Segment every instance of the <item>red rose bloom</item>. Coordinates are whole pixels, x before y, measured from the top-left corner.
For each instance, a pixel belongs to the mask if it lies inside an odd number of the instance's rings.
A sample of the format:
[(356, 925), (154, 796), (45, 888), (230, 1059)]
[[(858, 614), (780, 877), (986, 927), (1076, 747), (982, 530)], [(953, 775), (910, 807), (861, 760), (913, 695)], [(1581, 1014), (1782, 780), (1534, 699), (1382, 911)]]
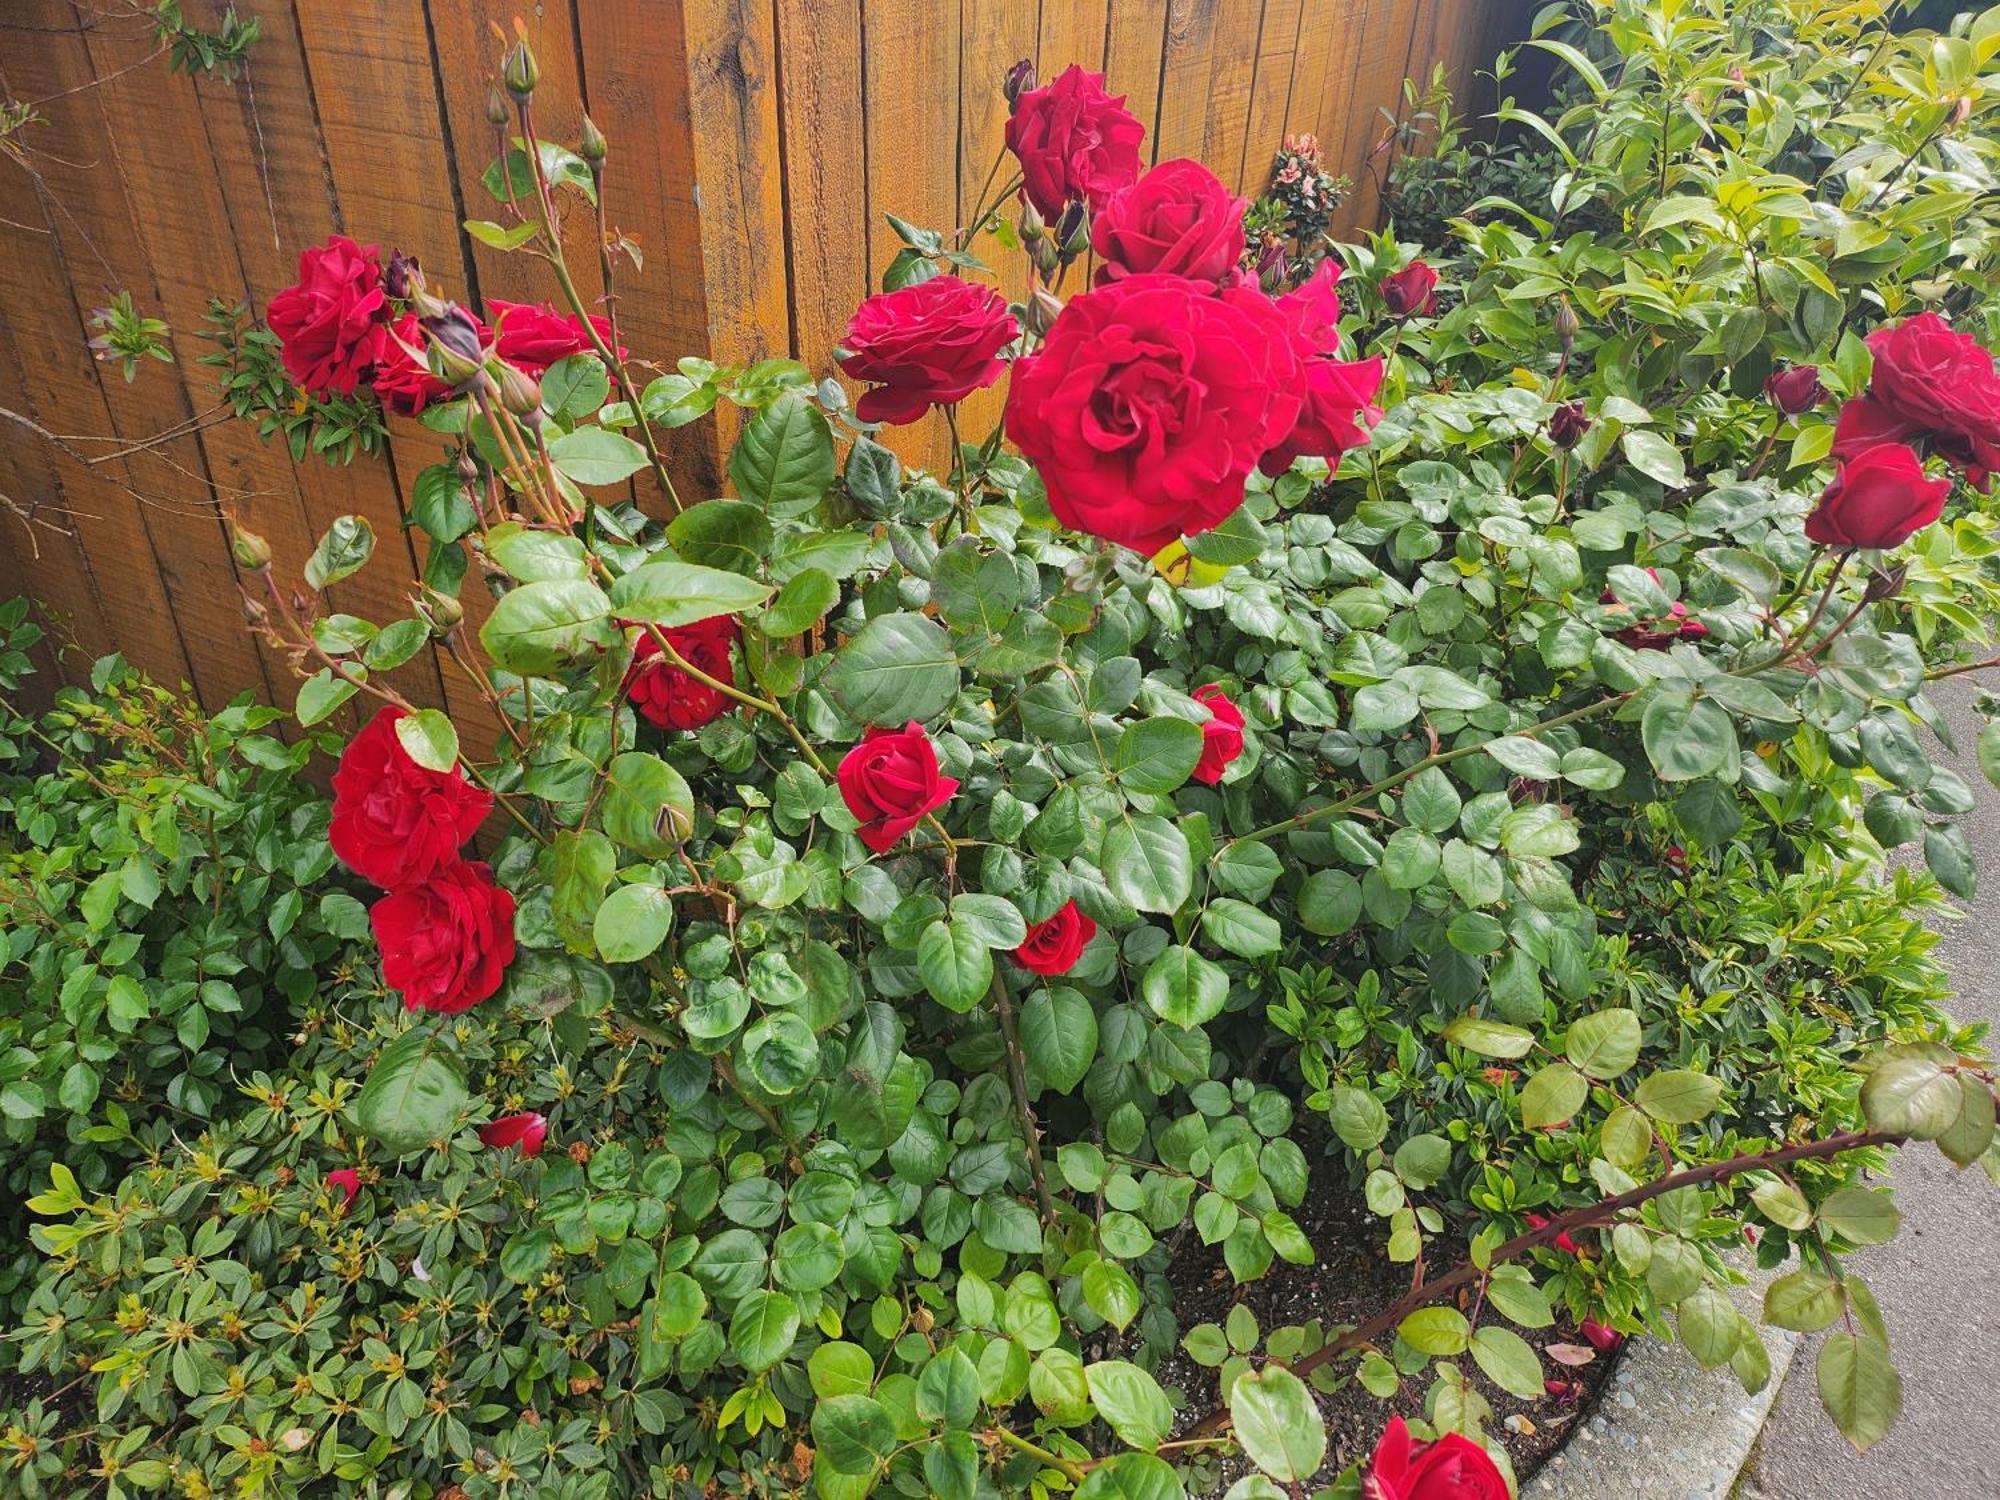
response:
[(1229, 699), (1220, 685), (1212, 683), (1195, 690), (1192, 697), (1209, 708), (1211, 716), (1202, 726), (1203, 744), (1200, 759), (1191, 774), (1193, 779), (1209, 785), (1216, 785), (1243, 749), (1245, 718), (1240, 708)]
[(1923, 313), (1895, 327), (1875, 330), (1866, 340), (1874, 359), (1868, 391), (1844, 405), (1838, 417), (1832, 455), (1848, 461), (1875, 447), (1892, 443), (1921, 443), (1965, 472), (1969, 481), (1984, 492), (1989, 471), (2000, 468), (2000, 376), (1996, 376), (1993, 356), (1969, 336), (1956, 332), (1935, 313)]
[(1819, 368), (1813, 364), (1802, 364), (1775, 371), (1764, 381), (1763, 390), (1765, 395), (1784, 415), (1797, 416), (1816, 407), (1827, 398), (1828, 393), (1820, 378)]
[(865, 300), (852, 318), (837, 361), (848, 377), (876, 385), (859, 399), (855, 413), (862, 421), (901, 425), (919, 420), (931, 406), (954, 405), (972, 392), (993, 384), (1005, 369), (998, 352), (1019, 335), (1004, 298), (992, 288), (942, 274)]
[(1906, 444), (1898, 442), (1868, 447), (1843, 463), (1805, 524), (1805, 536), (1818, 544), (1841, 547), (1893, 548), (1940, 517), (1950, 486), (1950, 479), (1927, 480), (1918, 454)]
[(1136, 180), (1140, 170), (1139, 148), (1146, 128), (1124, 108), (1124, 96), (1113, 98), (1104, 91), (1104, 75), (1086, 72), (1074, 63), (1048, 85), (1020, 94), (1005, 130), (1005, 144), (1021, 162), (1024, 195), (1050, 224), (1061, 218), (1068, 203), (1081, 201), (1097, 212), (1112, 193)]
[(517, 1148), (522, 1156), (532, 1158), (539, 1154), (546, 1138), (547, 1124), (544, 1116), (536, 1112), (524, 1112), (497, 1119), (479, 1128), (477, 1134), (483, 1145), (495, 1149)]
[(1340, 307), (1336, 283), (1341, 270), (1329, 256), (1300, 287), (1276, 299), (1276, 307), (1290, 327), (1295, 352), (1304, 374), (1304, 401), (1294, 426), (1281, 442), (1260, 460), (1261, 471), (1273, 477), (1286, 471), (1298, 456), (1311, 456), (1336, 461), (1341, 453), (1369, 442), (1369, 427), (1382, 416), (1372, 402), (1382, 379), (1383, 361), (1379, 357), (1357, 362), (1336, 361)]
[(1574, 448), (1594, 424), (1582, 401), (1572, 401), (1558, 406), (1548, 419), (1547, 430), (1551, 443), (1559, 449), (1566, 451)]
[(338, 233), (322, 245), (300, 252), (298, 283), (270, 298), (266, 322), (280, 341), (283, 366), (298, 386), (315, 395), (350, 395), (369, 380), (383, 352), (387, 307), (376, 245), (363, 246)]
[(337, 1190), (343, 1195), (339, 1211), (344, 1213), (353, 1203), (359, 1191), (360, 1184), (357, 1170), (352, 1168), (335, 1170), (326, 1174), (324, 1181), (328, 1188)]
[(1401, 1416), (1391, 1418), (1381, 1437), (1360, 1484), (1363, 1500), (1510, 1500), (1507, 1482), (1486, 1450), (1458, 1433), (1449, 1433), (1430, 1444), (1415, 1444)]
[(1435, 289), (1439, 279), (1436, 271), (1422, 260), (1416, 260), (1400, 270), (1382, 279), (1380, 289), (1388, 312), (1394, 317), (1429, 316), (1435, 309)]
[(845, 802), (860, 824), (856, 835), (876, 853), (884, 853), (927, 814), (944, 805), (958, 789), (957, 779), (941, 776), (935, 750), (921, 725), (912, 720), (900, 731), (874, 727), (843, 758), (837, 769), (837, 780)]
[[(693, 730), (711, 722), (725, 712), (731, 701), (726, 695), (664, 660), (660, 644), (649, 629), (643, 631), (636, 640), (633, 663), (625, 678), (624, 691), (636, 712), (661, 729)], [(732, 648), (740, 637), (740, 626), (733, 615), (718, 615), (661, 632), (682, 659), (714, 679), (735, 686)]]
[(370, 911), (385, 983), (402, 993), (406, 1007), (450, 1014), (464, 1011), (496, 992), (515, 951), (513, 895), (495, 884), (484, 862), (462, 861), (440, 869), (425, 882), (397, 890), (374, 903)]
[[(380, 360), (373, 371), (372, 382), (376, 395), (389, 410), (408, 416), (417, 416), (429, 405), (452, 398), (455, 389), (431, 373), (425, 356), (428, 340), (418, 315), (407, 311), (394, 322), (382, 342)], [(489, 332), (474, 320), (483, 341)]]
[(1196, 160), (1178, 159), (1160, 164), (1131, 184), (1111, 194), (1091, 225), (1091, 246), (1100, 260), (1095, 279), (1100, 285), (1136, 274), (1163, 272), (1219, 285), (1233, 282), (1245, 248), (1244, 213), (1247, 201), (1232, 194), (1215, 174)]
[[(496, 352), (507, 362), (538, 378), (548, 367), (571, 355), (595, 352), (595, 347), (581, 321), (545, 304), (522, 304), (487, 298), (487, 307), (497, 322), (498, 338)], [(609, 349), (612, 343), (609, 319), (591, 314), (589, 322)]]
[(1059, 314), (1040, 352), (1017, 362), (1006, 417), (1006, 434), (1039, 469), (1054, 513), (1066, 525), (1151, 555), (1180, 537), (1211, 529), (1240, 506), (1249, 470), (1292, 431), (1302, 405), (1302, 371), (1284, 316), (1259, 290), (1222, 290), (1178, 277), (1147, 273), (1077, 295)]
[(389, 890), (420, 881), (457, 860), (459, 851), (491, 810), (492, 795), (467, 781), (458, 767), (443, 774), (418, 765), (403, 747), (394, 727), (405, 711), (392, 705), (382, 708), (346, 747), (332, 781), (334, 795), (329, 838), (335, 854), (358, 875)]
[(1042, 975), (1058, 975), (1066, 973), (1073, 967), (1097, 930), (1095, 922), (1078, 909), (1073, 899), (1047, 919), (1029, 927), (1025, 941), (1011, 953), (1014, 962), (1023, 968)]

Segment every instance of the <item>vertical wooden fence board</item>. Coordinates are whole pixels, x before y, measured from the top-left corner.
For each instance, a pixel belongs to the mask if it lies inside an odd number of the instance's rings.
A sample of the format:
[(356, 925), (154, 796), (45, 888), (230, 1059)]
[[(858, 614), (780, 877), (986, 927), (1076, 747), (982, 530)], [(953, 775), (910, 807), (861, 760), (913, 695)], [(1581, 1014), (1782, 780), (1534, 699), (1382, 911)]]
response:
[(1312, 8), (1310, 0), (1266, 0), (1250, 95), (1249, 114), (1236, 182), (1240, 192), (1254, 199), (1267, 186), (1272, 161), (1284, 138), (1296, 73), (1295, 62), (1303, 29), (1304, 12)]
[(1128, 110), (1147, 127), (1147, 140), (1142, 150), (1142, 163), (1162, 159), (1158, 143), (1162, 68), (1169, 16), (1169, 0), (1108, 0), (1104, 60), (1107, 91), (1114, 96), (1124, 96)]
[(1349, 71), (1347, 14), (1352, 0), (1304, 0), (1292, 62), (1292, 74), (1283, 129), (1286, 138), (1309, 133), (1320, 139), (1323, 119), (1336, 86), (1344, 88)]
[(796, 354), (818, 378), (834, 373), (832, 351), (844, 335), (854, 309), (871, 288), (868, 256), (859, 0), (781, 0), (778, 11), (784, 163), (791, 302)]
[(1108, 0), (1044, 0), (1040, 13), (1036, 46), (1033, 52), (1040, 83), (1049, 81), (1073, 63), (1093, 72), (1103, 71), (1108, 11)]
[(1346, 232), (1375, 223), (1380, 205), (1380, 177), (1387, 152), (1377, 154), (1375, 147), (1392, 128), (1400, 103), (1416, 0), (1364, 0), (1356, 29), (1355, 83), (1345, 111), (1346, 127), (1337, 170), (1350, 174), (1355, 189), (1336, 221), (1336, 229)]
[[(1007, 72), (1019, 59), (1035, 57), (1038, 43), (1037, 19), (1032, 7), (1015, 0), (962, 0), (957, 224), (969, 225), (983, 202), (990, 204), (994, 190), (1005, 184), (1015, 164), (1011, 156), (1001, 160), (1009, 109), (1003, 89)], [(1019, 302), (1027, 293), (1027, 261), (1025, 255), (1007, 252), (989, 237), (971, 247), (997, 274), (967, 278), (994, 283), (1011, 302)], [(961, 405), (958, 421), (964, 442), (982, 442), (1001, 420), (1006, 387), (1006, 380), (969, 396)], [(1005, 216), (1016, 218), (1010, 199)]]
[(1168, 12), (1154, 160), (1192, 157), (1203, 161), (1231, 184), (1240, 176), (1263, 7), (1262, 0), (1172, 0)]

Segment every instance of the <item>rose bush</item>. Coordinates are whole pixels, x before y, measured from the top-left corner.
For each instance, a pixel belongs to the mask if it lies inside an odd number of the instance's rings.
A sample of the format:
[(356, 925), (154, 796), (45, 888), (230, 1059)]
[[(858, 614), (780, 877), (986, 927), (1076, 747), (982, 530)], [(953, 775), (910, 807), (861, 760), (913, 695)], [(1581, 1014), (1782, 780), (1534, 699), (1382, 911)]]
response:
[[(252, 536), (237, 534), (270, 637), (309, 669), (297, 713), (310, 726), (370, 698), (400, 712), (350, 747), (376, 830), (419, 829), (433, 867), (389, 887), (374, 917), (383, 971), (310, 1006), (288, 1071), (250, 1077), (238, 1115), (110, 1189), (52, 1167), (35, 1238), (50, 1258), (14, 1344), (25, 1372), (94, 1371), (77, 1413), (30, 1402), (0, 1436), (0, 1465), (47, 1494), (107, 1465), (131, 1487), (585, 1497), (706, 1490), (1267, 1497), (1337, 1480), (1408, 1500), (1507, 1493), (1496, 1402), (1559, 1400), (1535, 1340), (1567, 1318), (1589, 1352), (1646, 1330), (1759, 1387), (1769, 1376), (1761, 1334), (1728, 1297), (1730, 1244), (1780, 1267), (1764, 1320), (1831, 1334), (1819, 1366), (1834, 1421), (1863, 1447), (1893, 1421), (1899, 1389), (1878, 1312), (1843, 1253), (1894, 1234), (1893, 1202), (1860, 1175), (1912, 1140), (1997, 1171), (1990, 1069), (1946, 1013), (1922, 914), (1975, 879), (1959, 818), (1973, 793), (1929, 748), (1933, 681), (1989, 662), (1995, 523), (1970, 473), (1993, 432), (1974, 400), (1918, 408), (1866, 339), (1936, 296), (1968, 337), (2000, 259), (2000, 237), (1958, 190), (1995, 77), (1996, 33), (1908, 36), (1836, 7), (1753, 49), (1713, 0), (1658, 17), (1635, 1), (1555, 42), (1580, 94), (1538, 128), (1564, 155), (1550, 203), (1466, 202), (1448, 243), (1328, 246), (1305, 283), (1146, 269), (1080, 286), (1093, 216), (1144, 246), (1234, 244), (1234, 202), (1139, 175), (1140, 127), (1080, 69), (1015, 94), (1003, 193), (954, 233), (909, 224), (845, 369), (889, 397), (865, 408), (787, 359), (731, 370), (690, 360), (642, 387), (612, 334), (569, 307), (590, 347), (532, 372), (472, 312), (401, 275), (380, 318), (417, 317), (448, 457), (413, 485), (427, 556), (414, 614), (382, 624), (326, 613), (318, 590), (371, 563), (367, 529), (338, 523), (304, 564), (301, 610)], [(1316, 1159), (1356, 1187), (1413, 1290), (1355, 1323), (1258, 1324), (1254, 1283), (1319, 1251), (1296, 1217)], [(961, 435), (936, 473), (906, 467), (876, 426), (987, 382), (1005, 364), (1003, 431)], [(495, 750), (468, 755), (445, 715), (406, 702), (396, 670), (429, 644), (467, 674), (498, 718)], [(721, 399), (742, 409), (728, 498), (675, 496), (661, 444)], [(1830, 397), (1892, 410), (1910, 458), (1830, 461), (1841, 416), (1767, 382), (1780, 366), (1814, 366)], [(1353, 1383), (1389, 1403), (1376, 1452), (1331, 1453), (1314, 1394)], [(594, 171), (513, 193), (481, 236), (563, 266), (541, 206)], [(1017, 239), (1033, 270), (1007, 335), (971, 252)], [(539, 133), (525, 46), (504, 69), (531, 173), (567, 158)], [(1210, 1275), (1245, 1289), (1227, 1324), (1184, 1323), (1177, 1294)], [(478, 788), (493, 798), (482, 843), (445, 849)], [(496, 588), (475, 629), (455, 597), (474, 571)], [(1921, 359), (1976, 373), (1977, 357), (1933, 341)], [(1924, 863), (1882, 877), (1883, 852), (1909, 843)]]

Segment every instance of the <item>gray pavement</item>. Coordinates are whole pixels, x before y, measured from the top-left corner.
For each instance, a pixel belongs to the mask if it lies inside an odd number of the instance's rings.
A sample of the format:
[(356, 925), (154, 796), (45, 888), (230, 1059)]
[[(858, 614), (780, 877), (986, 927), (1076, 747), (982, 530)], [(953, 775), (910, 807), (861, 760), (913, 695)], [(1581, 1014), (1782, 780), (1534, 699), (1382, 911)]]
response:
[[(1738, 1500), (1990, 1500), (2000, 1497), (2000, 1372), (1995, 1369), (1996, 1334), (2000, 1334), (2000, 1195), (1977, 1167), (1960, 1174), (1932, 1147), (1908, 1151), (1892, 1176), (1904, 1229), (1890, 1245), (1856, 1254), (1847, 1264), (1866, 1280), (1880, 1303), (1904, 1385), (1903, 1416), (1887, 1437), (1859, 1456), (1840, 1437), (1818, 1401), (1814, 1369), (1820, 1338), (1812, 1336), (1798, 1354), (1737, 1490)], [(1943, 684), (1939, 694), (1960, 744), (1951, 764), (1980, 793), (1980, 807), (1963, 821), (1979, 857), (1981, 892), (1965, 919), (1945, 927), (1939, 951), (1959, 984), (1954, 1015), (2000, 1021), (2000, 849), (2000, 795), (1984, 782), (1970, 753), (1980, 721), (1970, 708), (1975, 691), (1965, 677)]]

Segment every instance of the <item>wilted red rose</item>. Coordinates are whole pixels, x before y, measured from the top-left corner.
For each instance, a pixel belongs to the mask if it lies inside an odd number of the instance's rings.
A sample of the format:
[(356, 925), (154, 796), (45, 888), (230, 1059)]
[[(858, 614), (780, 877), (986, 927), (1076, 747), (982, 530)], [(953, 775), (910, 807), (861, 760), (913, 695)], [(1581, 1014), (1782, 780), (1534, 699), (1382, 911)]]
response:
[(1093, 920), (1078, 909), (1073, 899), (1045, 920), (1029, 927), (1024, 942), (1011, 953), (1019, 967), (1044, 975), (1058, 975), (1066, 973), (1074, 966), (1097, 929)]
[(1574, 448), (1586, 434), (1593, 423), (1582, 401), (1572, 401), (1557, 407), (1550, 417), (1547, 428), (1550, 441), (1556, 448), (1567, 451)]
[(454, 1013), (463, 1011), (495, 993), (515, 952), (513, 895), (494, 883), (489, 867), (483, 862), (463, 861), (443, 867), (423, 882), (391, 892), (370, 907), (371, 922), (380, 951), (383, 982), (402, 993), (406, 1009)]
[(1146, 128), (1124, 108), (1125, 96), (1109, 97), (1104, 88), (1104, 75), (1086, 72), (1074, 63), (1047, 85), (1019, 94), (1005, 129), (1005, 144), (1021, 163), (1024, 194), (1046, 221), (1057, 222), (1070, 202), (1086, 202), (1095, 213), (1112, 193), (1136, 180), (1140, 170), (1139, 148)]
[(1199, 161), (1176, 159), (1157, 165), (1132, 184), (1112, 193), (1091, 224), (1091, 245), (1099, 260), (1095, 279), (1101, 284), (1148, 272), (1168, 273), (1215, 284), (1233, 283), (1246, 246), (1243, 218), (1247, 200), (1233, 195), (1217, 176)]
[(1394, 317), (1429, 316), (1435, 309), (1435, 289), (1439, 280), (1437, 272), (1423, 260), (1414, 260), (1402, 269), (1382, 279), (1380, 287), (1386, 309)]
[(1867, 392), (1843, 405), (1837, 421), (1832, 455), (1847, 461), (1886, 443), (1920, 444), (1962, 470), (1977, 489), (1986, 490), (1989, 471), (2000, 467), (2000, 384), (1992, 354), (1967, 335), (1955, 331), (1936, 313), (1923, 313), (1893, 328), (1878, 329), (1866, 338), (1874, 361)]
[(1818, 544), (1841, 547), (1893, 548), (1939, 518), (1951, 486), (1948, 478), (1926, 479), (1920, 457), (1908, 444), (1897, 442), (1868, 447), (1843, 463), (1806, 522), (1804, 535)]
[(316, 395), (350, 395), (369, 380), (383, 353), (388, 310), (376, 245), (361, 246), (346, 236), (335, 234), (324, 244), (300, 252), (298, 282), (270, 298), (266, 322), (280, 340), (282, 364), (298, 386)]
[(884, 853), (927, 814), (944, 805), (958, 789), (958, 780), (941, 775), (933, 745), (920, 724), (912, 720), (901, 730), (874, 728), (844, 756), (837, 769), (837, 780), (847, 807), (859, 821), (857, 835), (872, 851)]
[(1508, 1484), (1493, 1459), (1483, 1448), (1458, 1433), (1449, 1433), (1429, 1444), (1414, 1443), (1401, 1416), (1390, 1418), (1360, 1483), (1363, 1500), (1509, 1500)]
[(537, 1157), (543, 1146), (547, 1132), (546, 1118), (538, 1112), (523, 1112), (496, 1119), (478, 1129), (478, 1137), (485, 1146), (496, 1149), (517, 1148), (523, 1157)]
[(395, 728), (405, 711), (392, 705), (383, 707), (346, 747), (331, 782), (334, 794), (329, 835), (334, 853), (357, 875), (390, 890), (425, 879), (441, 867), (457, 862), (459, 851), (493, 807), (491, 794), (469, 782), (458, 767), (442, 773), (418, 765), (403, 747)]
[(1245, 717), (1219, 684), (1211, 683), (1197, 689), (1191, 696), (1210, 710), (1211, 717), (1202, 725), (1203, 741), (1201, 756), (1191, 774), (1192, 779), (1211, 785), (1217, 784), (1243, 749)]
[[(487, 298), (487, 308), (496, 321), (497, 341), (495, 352), (504, 360), (538, 378), (550, 366), (571, 355), (597, 352), (581, 320), (545, 304), (522, 304)], [(588, 320), (608, 349), (611, 345), (611, 326), (607, 318), (593, 314)], [(616, 351), (623, 358), (625, 349)]]
[(1381, 410), (1372, 404), (1382, 378), (1383, 362), (1379, 357), (1346, 363), (1335, 358), (1339, 343), (1338, 264), (1329, 256), (1300, 287), (1276, 299), (1276, 308), (1287, 323), (1304, 377), (1303, 401), (1295, 423), (1279, 444), (1261, 458), (1259, 466), (1266, 475), (1283, 474), (1300, 455), (1336, 461), (1340, 453), (1367, 444), (1370, 426), (1381, 418)]
[(1819, 368), (1813, 364), (1800, 364), (1773, 372), (1764, 382), (1763, 391), (1767, 398), (1786, 415), (1797, 416), (1816, 407), (1827, 398), (1828, 393), (1820, 378)]
[(931, 406), (949, 406), (998, 380), (1005, 367), (998, 354), (1020, 331), (1003, 298), (995, 289), (944, 274), (865, 299), (852, 318), (837, 361), (845, 375), (874, 384), (857, 402), (856, 415), (863, 421), (901, 425), (919, 420)]
[(1625, 1339), (1625, 1335), (1606, 1325), (1586, 1318), (1579, 1323), (1579, 1330), (1593, 1347), (1601, 1353), (1608, 1353), (1621, 1346)]
[(360, 1185), (359, 1181), (358, 1170), (351, 1168), (334, 1170), (325, 1175), (324, 1182), (328, 1188), (339, 1191), (342, 1195), (340, 1211), (344, 1213), (347, 1208), (351, 1207), (358, 1194)]
[(1064, 524), (1151, 555), (1181, 536), (1209, 530), (1240, 506), (1248, 472), (1292, 430), (1302, 404), (1300, 364), (1283, 315), (1259, 290), (1214, 288), (1175, 276), (1148, 273), (1082, 293), (1064, 307), (1039, 352), (1017, 363), (1006, 418), (1006, 434), (1039, 469), (1054, 513)]
[[(725, 712), (731, 701), (724, 693), (666, 661), (659, 642), (648, 629), (636, 639), (633, 662), (625, 678), (624, 691), (637, 713), (661, 729), (692, 730), (711, 722)], [(735, 686), (732, 648), (741, 636), (738, 621), (732, 615), (720, 615), (661, 631), (676, 653), (692, 666), (720, 682)]]

